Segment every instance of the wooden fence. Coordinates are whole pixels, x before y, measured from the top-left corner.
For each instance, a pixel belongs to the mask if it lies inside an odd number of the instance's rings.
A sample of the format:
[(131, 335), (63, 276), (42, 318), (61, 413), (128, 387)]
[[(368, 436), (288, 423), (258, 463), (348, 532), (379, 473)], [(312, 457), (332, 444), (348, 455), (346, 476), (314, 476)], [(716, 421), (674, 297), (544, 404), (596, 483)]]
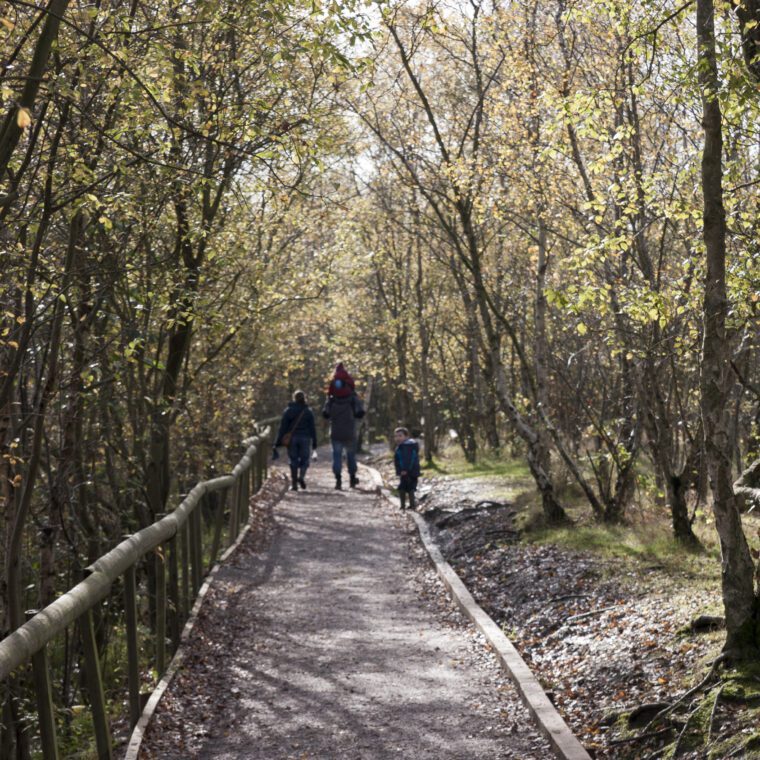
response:
[[(203, 578), (217, 561), (224, 540), (231, 546), (248, 520), (250, 496), (261, 488), (267, 476), (267, 459), (273, 419), (257, 424), (257, 434), (243, 442), (246, 452), (230, 474), (198, 483), (174, 510), (147, 527), (128, 537), (85, 569), (83, 580), (42, 610), (29, 612), (27, 622), (0, 642), (0, 681), (12, 676), (17, 669), (31, 661), (41, 748), (45, 760), (58, 759), (59, 751), (47, 652), (47, 644), (73, 623), (78, 623), (82, 644), (84, 684), (89, 698), (98, 756), (102, 760), (112, 758), (112, 741), (93, 616), (93, 609), (110, 595), (112, 584), (123, 577), (129, 713), (132, 728), (138, 722), (141, 710), (136, 564), (151, 553), (154, 564), (155, 604), (153, 623), (153, 663), (159, 680), (167, 666), (167, 637), (174, 651), (178, 645), (180, 633), (201, 587)], [(201, 507), (203, 496), (221, 490), (221, 501), (215, 510), (211, 546), (204, 547)], [(224, 515), (229, 511), (225, 535)], [(209, 553), (208, 563), (204, 559), (204, 550)]]

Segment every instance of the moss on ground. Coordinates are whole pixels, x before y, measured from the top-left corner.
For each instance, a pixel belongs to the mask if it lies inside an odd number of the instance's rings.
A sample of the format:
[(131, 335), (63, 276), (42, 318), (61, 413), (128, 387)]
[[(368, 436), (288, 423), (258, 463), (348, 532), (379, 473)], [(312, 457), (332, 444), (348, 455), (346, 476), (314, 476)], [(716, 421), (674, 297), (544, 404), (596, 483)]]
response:
[(760, 665), (751, 664), (729, 670), (695, 701), (682, 705), (659, 723), (651, 727), (633, 730), (629, 726), (629, 712), (621, 713), (610, 727), (610, 737), (618, 741), (620, 760), (639, 757), (645, 742), (635, 741), (635, 736), (670, 728), (673, 734), (667, 735), (667, 744), (658, 756), (668, 760), (685, 756), (694, 757), (695, 751), (698, 757), (719, 760), (731, 757), (760, 760)]

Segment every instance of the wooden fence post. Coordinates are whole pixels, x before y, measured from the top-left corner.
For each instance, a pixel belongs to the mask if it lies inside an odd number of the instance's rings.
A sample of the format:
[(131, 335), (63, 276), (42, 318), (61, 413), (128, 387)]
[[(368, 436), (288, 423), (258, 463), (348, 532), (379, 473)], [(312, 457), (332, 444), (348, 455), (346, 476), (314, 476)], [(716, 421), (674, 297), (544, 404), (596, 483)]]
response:
[[(57, 743), (55, 713), (52, 698), (52, 693), (49, 675), (49, 667), (47, 655), (47, 647), (43, 646), (32, 658), (33, 680), (36, 698), (42, 755), (45, 760), (58, 760), (59, 757)], [(27, 621), (36, 615), (37, 610), (26, 611)]]
[(240, 531), (240, 527), (242, 516), (243, 490), (244, 486), (243, 483), (244, 473), (241, 473), (238, 477), (237, 481), (236, 500), (235, 518), (233, 536), (233, 543), (237, 538)]
[(168, 588), (169, 606), (168, 614), (169, 624), (169, 634), (171, 638), (172, 646), (172, 653), (176, 652), (179, 645), (180, 627), (180, 607), (178, 553), (178, 543), (179, 539), (177, 533), (175, 536), (167, 542), (168, 559), (169, 567), (169, 584)]
[[(165, 670), (166, 662), (166, 623), (167, 619), (166, 568), (166, 557), (167, 545), (163, 544), (156, 547), (154, 554), (156, 585), (156, 630), (155, 634), (156, 638), (155, 657), (157, 674), (160, 680)], [(156, 514), (156, 520), (164, 519), (165, 513)]]
[(233, 488), (233, 494), (231, 503), (228, 532), (228, 547), (234, 544), (237, 534), (237, 528), (239, 504), (240, 479), (238, 477), (235, 481)]
[(226, 504), (228, 488), (225, 488), (220, 492), (214, 518), (214, 530), (212, 544), (211, 557), (209, 563), (209, 572), (218, 558), (221, 542), (221, 538), (224, 522), (224, 515)]
[(237, 524), (235, 527), (235, 539), (240, 535), (240, 529), (243, 524), (243, 520), (245, 519), (245, 470), (242, 471), (238, 480), (240, 484), (240, 488), (238, 491), (238, 519)]
[(190, 546), (191, 542), (190, 535), (190, 519), (188, 518), (181, 528), (180, 539), (180, 546), (182, 570), (182, 619), (183, 623), (188, 619), (191, 607), (190, 602)]
[(243, 476), (244, 480), (242, 512), (242, 524), (247, 525), (250, 517), (250, 506), (252, 473), (255, 468), (255, 458), (251, 462), (251, 466), (246, 470)]
[(200, 589), (202, 580), (201, 555), (201, 537), (197, 518), (199, 515), (200, 505), (198, 502), (188, 517), (188, 521), (190, 525), (190, 544), (191, 576), (192, 582), (191, 586), (193, 600), (188, 609), (188, 613)]
[(127, 646), (127, 663), (130, 717), (130, 725), (133, 729), (140, 717), (139, 649), (138, 642), (136, 592), (136, 578), (135, 565), (131, 565), (124, 573), (125, 615)]
[(190, 581), (189, 589), (190, 595), (189, 597), (187, 611), (189, 615), (194, 603), (194, 599), (197, 593), (198, 583), (198, 570), (196, 560), (196, 545), (197, 541), (196, 530), (196, 523), (192, 511), (188, 516), (187, 520), (188, 528), (188, 551), (189, 559)]
[[(85, 677), (92, 715), (98, 756), (99, 760), (112, 760), (112, 743), (104, 692), (101, 669), (95, 634), (92, 607), (79, 617), (79, 623), (84, 655)], [(90, 570), (85, 570), (85, 576), (89, 575)]]
[(261, 460), (261, 454), (262, 444), (260, 438), (255, 449), (251, 470), (252, 476), (252, 493), (255, 494), (261, 489), (261, 468), (260, 464)]
[(263, 438), (259, 435), (259, 441), (257, 447), (256, 458), (257, 480), (258, 487), (257, 490), (260, 490), (263, 485), (265, 477), (264, 474), (264, 468), (265, 466), (264, 461), (267, 455), (266, 451), (265, 442)]

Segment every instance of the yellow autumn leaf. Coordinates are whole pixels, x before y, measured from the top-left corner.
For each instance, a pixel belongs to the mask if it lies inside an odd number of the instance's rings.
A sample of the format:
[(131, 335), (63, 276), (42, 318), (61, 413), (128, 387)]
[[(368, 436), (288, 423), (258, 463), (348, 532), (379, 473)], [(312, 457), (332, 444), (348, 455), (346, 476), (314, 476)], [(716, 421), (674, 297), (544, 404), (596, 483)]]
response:
[(0, 17), (0, 24), (1, 24), (6, 27), (9, 31), (13, 31), (15, 27), (15, 24), (11, 20), (6, 17), (2, 17), (1, 19)]
[(27, 128), (31, 125), (32, 121), (31, 113), (28, 108), (24, 107), (20, 107), (17, 114), (17, 123), (18, 127), (23, 130)]

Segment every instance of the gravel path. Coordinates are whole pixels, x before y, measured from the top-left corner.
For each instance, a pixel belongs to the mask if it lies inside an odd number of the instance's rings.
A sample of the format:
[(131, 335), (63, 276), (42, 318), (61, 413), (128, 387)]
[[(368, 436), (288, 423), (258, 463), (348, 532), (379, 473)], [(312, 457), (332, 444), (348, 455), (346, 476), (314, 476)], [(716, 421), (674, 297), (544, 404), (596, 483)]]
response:
[(410, 533), (410, 524), (374, 494), (333, 490), (328, 465), (320, 463), (309, 471), (309, 491), (289, 494), (276, 506), (265, 549), (245, 543), (219, 575), (203, 608), (186, 663), (163, 698), (144, 743), (143, 758), (204, 758), (369, 760), (390, 758), (543, 760), (551, 755), (510, 685), (478, 637), (454, 610), (426, 564)]

